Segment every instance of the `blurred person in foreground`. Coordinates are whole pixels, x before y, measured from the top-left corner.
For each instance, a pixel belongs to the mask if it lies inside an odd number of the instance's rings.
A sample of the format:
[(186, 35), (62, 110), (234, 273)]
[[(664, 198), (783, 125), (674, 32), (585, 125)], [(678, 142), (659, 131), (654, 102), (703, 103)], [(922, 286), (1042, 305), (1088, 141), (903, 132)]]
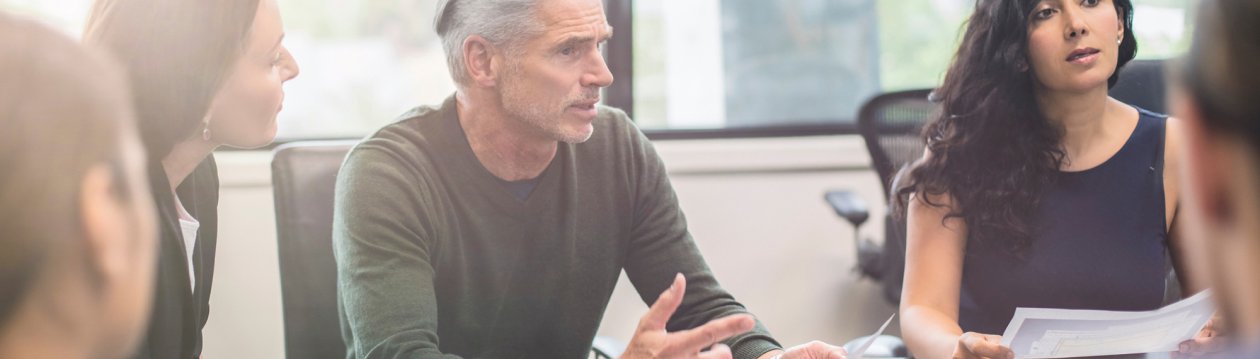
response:
[(39, 24), (0, 13), (0, 358), (43, 359), (115, 359), (129, 356), (143, 334), (150, 307), (156, 249), (154, 212), (144, 173), (144, 155), (136, 135), (130, 99), (120, 70), (102, 54), (84, 49), (71, 39)]
[(1194, 272), (1206, 273), (1223, 317), (1222, 322), (1235, 347), (1224, 356), (1234, 358), (1260, 358), (1260, 65), (1260, 0), (1204, 0), (1199, 5), (1199, 16), (1191, 49), (1174, 72), (1173, 79), (1176, 84), (1171, 94), (1173, 112), (1184, 121), (1183, 179), (1185, 190), (1182, 233), (1193, 245), (1193, 264), (1201, 269)]

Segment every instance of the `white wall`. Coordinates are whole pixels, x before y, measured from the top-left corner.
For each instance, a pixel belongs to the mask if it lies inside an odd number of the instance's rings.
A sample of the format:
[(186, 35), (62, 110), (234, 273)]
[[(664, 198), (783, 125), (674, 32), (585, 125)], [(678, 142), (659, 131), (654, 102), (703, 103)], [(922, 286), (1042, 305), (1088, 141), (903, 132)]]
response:
[[(839, 344), (872, 331), (896, 309), (884, 301), (875, 282), (859, 279), (853, 269), (855, 261), (851, 227), (833, 214), (821, 199), (824, 189), (855, 189), (872, 204), (872, 218), (863, 228), (864, 237), (883, 233), (878, 215), (884, 210), (877, 176), (869, 168), (869, 158), (860, 139), (854, 135), (792, 138), (662, 141), (656, 144), (666, 164), (695, 238), (721, 283), (758, 316), (784, 344), (792, 345), (816, 339)], [(228, 152), (217, 154), (222, 178), (219, 242), (210, 320), (206, 329), (205, 358), (284, 358), (283, 333), (273, 206), (270, 185), (270, 152)], [(598, 333), (627, 341), (645, 306), (623, 275)]]

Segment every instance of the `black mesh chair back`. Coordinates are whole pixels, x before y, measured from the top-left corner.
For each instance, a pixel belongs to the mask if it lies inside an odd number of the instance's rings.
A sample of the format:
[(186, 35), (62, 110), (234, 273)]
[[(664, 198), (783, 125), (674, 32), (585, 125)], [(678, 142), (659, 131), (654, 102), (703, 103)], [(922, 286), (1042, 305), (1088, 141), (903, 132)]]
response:
[(925, 145), (920, 133), (923, 125), (929, 121), (935, 110), (935, 104), (929, 101), (930, 89), (919, 89), (881, 94), (865, 103), (859, 112), (858, 125), (859, 131), (864, 139), (872, 159), (872, 164), (879, 176), (883, 186), (885, 198), (890, 198), (892, 180), (902, 167), (922, 157)]
[[(921, 135), (922, 128), (935, 114), (936, 104), (929, 100), (931, 89), (919, 89), (881, 94), (868, 101), (859, 111), (858, 128), (865, 141), (875, 169), (879, 176), (886, 202), (892, 199), (891, 195), (895, 187), (896, 178), (902, 170), (922, 157), (925, 145)], [(905, 237), (905, 224), (890, 212), (884, 214), (885, 234), (877, 266), (885, 299), (894, 304), (899, 302), (904, 275)], [(890, 211), (892, 206), (886, 206)]]
[(272, 174), (276, 214), (285, 339), (286, 357), (310, 359), (345, 359), (346, 351), (341, 335), (337, 301), (336, 266), (332, 250), (332, 225), (334, 189), (337, 174), (347, 153), (357, 141), (334, 141), (330, 142), (300, 142), (284, 145), (275, 150), (272, 165)]

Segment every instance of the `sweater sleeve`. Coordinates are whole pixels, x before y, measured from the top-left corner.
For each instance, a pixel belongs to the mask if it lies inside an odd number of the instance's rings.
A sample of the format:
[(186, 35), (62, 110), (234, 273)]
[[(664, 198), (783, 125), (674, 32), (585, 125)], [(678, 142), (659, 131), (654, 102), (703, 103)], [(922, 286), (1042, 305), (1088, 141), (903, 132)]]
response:
[[(631, 126), (630, 130), (635, 134), (632, 148), (635, 183), (632, 233), (625, 268), (628, 277), (644, 302), (650, 306), (655, 300), (672, 282), (675, 273), (683, 273), (687, 281), (686, 292), (682, 303), (666, 325), (670, 332), (693, 328), (719, 318), (749, 311), (719, 285), (689, 233), (685, 219), (662, 162), (651, 144), (641, 132)], [(732, 349), (733, 358), (752, 359), (780, 347), (759, 320), (752, 331), (721, 341)]]
[(433, 249), (432, 238), (431, 204), (426, 185), (412, 161), (402, 160), (393, 152), (365, 143), (349, 155), (338, 177), (335, 195), (333, 242), (338, 278), (338, 301), (340, 307), (343, 337), (353, 358), (361, 359), (430, 358), (459, 358), (438, 351), (438, 311), (434, 285), (434, 268), (430, 260)]

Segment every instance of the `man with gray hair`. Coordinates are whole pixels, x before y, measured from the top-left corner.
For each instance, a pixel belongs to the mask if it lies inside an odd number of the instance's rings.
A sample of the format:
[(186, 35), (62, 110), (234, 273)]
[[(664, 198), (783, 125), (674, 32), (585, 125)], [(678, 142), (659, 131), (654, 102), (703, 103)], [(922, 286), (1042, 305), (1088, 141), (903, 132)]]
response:
[(692, 240), (663, 165), (649, 141), (623, 112), (598, 105), (600, 89), (613, 83), (599, 46), (612, 36), (600, 0), (450, 0), (440, 4), (436, 23), (458, 91), (438, 107), (418, 107), (351, 150), (338, 179), (333, 233), (338, 272), (340, 313), (349, 358), (587, 358), (593, 337), (623, 269), (645, 302), (653, 303), (641, 321), (622, 358), (844, 358), (844, 349), (816, 342), (784, 350), (715, 279)]

